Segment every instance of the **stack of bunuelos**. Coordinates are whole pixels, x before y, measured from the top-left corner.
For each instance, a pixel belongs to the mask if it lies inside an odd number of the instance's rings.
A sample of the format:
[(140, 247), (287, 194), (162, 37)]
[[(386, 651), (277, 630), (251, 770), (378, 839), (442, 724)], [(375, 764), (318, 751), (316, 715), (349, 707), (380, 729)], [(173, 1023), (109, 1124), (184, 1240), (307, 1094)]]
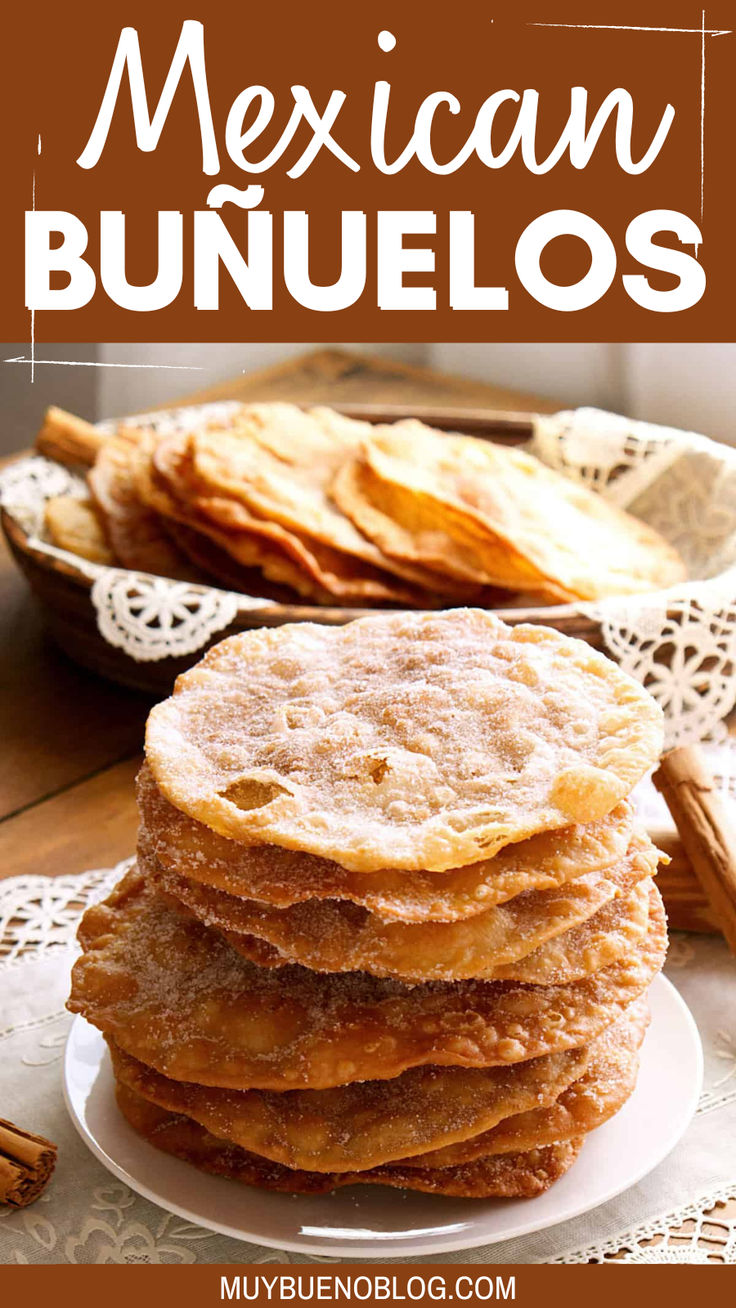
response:
[(480, 610), (457, 609), (444, 613), (379, 615), (336, 628), (301, 623), (235, 636), (212, 648), (150, 715), (139, 791), (141, 822), (137, 867), (83, 921), (70, 1006), (103, 1030), (110, 1047), (121, 1110), (134, 1128), (159, 1148), (212, 1172), (280, 1191), (317, 1192), (360, 1181), (462, 1196), (530, 1196), (542, 1192), (574, 1162), (586, 1134), (616, 1113), (632, 1091), (648, 1015), (644, 992), (664, 961), (667, 925), (653, 879), (659, 854), (635, 822), (628, 794), (661, 752), (661, 712), (641, 686), (590, 647), (544, 627), (508, 626)]
[(194, 430), (163, 431), (122, 425), (109, 436), (57, 410), (48, 411), (39, 445), (93, 464), (88, 475), (89, 501), (61, 495), (46, 504), (46, 530), (53, 543), (94, 561), (185, 580), (211, 578), (233, 590), (268, 595), (277, 600), (354, 607), (438, 608), (471, 603), (490, 609), (522, 603), (544, 604), (650, 591), (674, 584), (687, 574), (676, 550), (653, 529), (577, 481), (561, 475), (525, 451), (434, 429), (412, 419), (375, 427), (325, 407), (303, 410), (288, 403), (242, 405)]

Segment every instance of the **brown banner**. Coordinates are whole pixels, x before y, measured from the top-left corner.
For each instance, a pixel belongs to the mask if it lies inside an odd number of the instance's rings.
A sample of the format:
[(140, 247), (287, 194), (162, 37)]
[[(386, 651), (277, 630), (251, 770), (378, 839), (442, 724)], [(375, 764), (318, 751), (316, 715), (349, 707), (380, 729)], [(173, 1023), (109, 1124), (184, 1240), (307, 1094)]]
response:
[(174, 0), (14, 5), (4, 16), (5, 190), (1, 216), (4, 263), (1, 329), (4, 340), (72, 340), (727, 340), (733, 338), (734, 258), (731, 196), (736, 48), (731, 0), (609, 3), (409, 3), (357, 6), (335, 1), (255, 6), (212, 0), (197, 13)]
[(215, 1304), (298, 1305), (306, 1303), (409, 1305), (449, 1302), (471, 1306), (503, 1303), (535, 1308), (549, 1296), (559, 1296), (567, 1308), (589, 1308), (592, 1295), (598, 1308), (619, 1308), (625, 1297), (627, 1308), (649, 1308), (652, 1295), (666, 1295), (670, 1308), (682, 1308), (706, 1292), (709, 1308), (730, 1307), (733, 1301), (733, 1269), (709, 1274), (705, 1286), (702, 1266), (640, 1266), (603, 1274), (588, 1266), (462, 1264), (382, 1265), (371, 1263), (330, 1266), (263, 1264), (192, 1266), (101, 1267), (41, 1266), (3, 1269), (3, 1288), (9, 1303), (24, 1303), (34, 1308), (52, 1302), (62, 1308), (104, 1301), (106, 1308), (127, 1308), (134, 1295), (137, 1308), (160, 1308), (162, 1295), (174, 1296), (178, 1308), (211, 1308)]

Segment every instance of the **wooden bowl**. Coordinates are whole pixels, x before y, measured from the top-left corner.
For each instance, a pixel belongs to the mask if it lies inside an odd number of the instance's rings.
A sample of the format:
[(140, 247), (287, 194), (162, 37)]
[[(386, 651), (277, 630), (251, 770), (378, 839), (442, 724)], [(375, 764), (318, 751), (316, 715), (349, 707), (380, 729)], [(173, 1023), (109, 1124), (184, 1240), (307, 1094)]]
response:
[[(245, 630), (297, 621), (309, 621), (337, 625), (378, 611), (376, 607), (365, 609), (275, 603), (239, 612), (233, 621), (205, 641), (198, 650), (184, 657), (167, 657), (154, 661), (138, 661), (124, 650), (109, 643), (99, 630), (96, 611), (91, 596), (93, 580), (70, 552), (51, 556), (36, 547), (23, 527), (3, 508), (0, 520), (12, 554), (42, 607), (50, 631), (61, 648), (80, 665), (108, 679), (160, 697), (169, 693), (176, 676), (197, 661), (209, 646), (226, 637)], [(386, 407), (333, 405), (350, 417), (376, 422), (390, 422), (412, 416), (440, 429), (458, 431), (505, 444), (519, 444), (532, 436), (532, 415), (403, 406)], [(539, 607), (517, 607), (493, 610), (508, 623), (540, 623), (603, 648), (600, 625), (568, 605)]]

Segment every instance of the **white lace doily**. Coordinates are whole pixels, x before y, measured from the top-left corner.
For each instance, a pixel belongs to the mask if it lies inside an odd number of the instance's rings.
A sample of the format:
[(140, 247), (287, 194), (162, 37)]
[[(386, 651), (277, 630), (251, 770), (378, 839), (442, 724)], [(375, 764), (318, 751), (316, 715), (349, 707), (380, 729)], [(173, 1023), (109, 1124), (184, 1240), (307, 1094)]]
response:
[(725, 736), (724, 720), (736, 701), (736, 450), (696, 434), (631, 420), (593, 409), (581, 409), (537, 418), (532, 449), (542, 461), (593, 488), (614, 503), (650, 523), (679, 550), (689, 570), (690, 581), (655, 594), (614, 599), (577, 607), (600, 625), (605, 650), (649, 689), (665, 711), (667, 747)]
[[(629, 420), (596, 410), (582, 409), (537, 418), (531, 447), (541, 460), (649, 521), (680, 549), (690, 571), (691, 581), (658, 594), (578, 606), (600, 625), (606, 650), (651, 690), (666, 712), (668, 746), (723, 736), (722, 722), (736, 701), (736, 451), (699, 435)], [(84, 478), (36, 455), (11, 466), (0, 477), (0, 501), (27, 534), (29, 549), (62, 558), (93, 581), (91, 597), (102, 636), (137, 661), (192, 655), (243, 612), (270, 605), (270, 601), (89, 563), (56, 548), (44, 537), (44, 501), (52, 494), (85, 492)], [(152, 426), (164, 433), (194, 428), (232, 414), (239, 406), (229, 402), (126, 418), (127, 425)], [(114, 424), (99, 424), (105, 430), (114, 430)]]
[[(76, 925), (85, 906), (104, 895), (127, 865), (58, 878), (22, 877), (0, 882), (0, 989), (4, 998), (0, 1023), (0, 1098), (5, 1116), (58, 1142), (59, 1160), (52, 1184), (37, 1203), (24, 1211), (0, 1207), (0, 1263), (288, 1263), (332, 1261), (259, 1248), (204, 1230), (153, 1205), (110, 1176), (80, 1141), (66, 1112), (61, 1092), (60, 1064), (71, 1017), (65, 1010)], [(633, 1189), (582, 1217), (531, 1236), (445, 1256), (444, 1261), (490, 1263), (670, 1262), (736, 1262), (736, 1205), (723, 1206), (736, 1198), (736, 964), (719, 937), (674, 935), (666, 972), (683, 994), (699, 1026), (705, 1053), (705, 1087), (694, 1123), (672, 1155)], [(401, 1262), (437, 1261), (433, 1255)]]

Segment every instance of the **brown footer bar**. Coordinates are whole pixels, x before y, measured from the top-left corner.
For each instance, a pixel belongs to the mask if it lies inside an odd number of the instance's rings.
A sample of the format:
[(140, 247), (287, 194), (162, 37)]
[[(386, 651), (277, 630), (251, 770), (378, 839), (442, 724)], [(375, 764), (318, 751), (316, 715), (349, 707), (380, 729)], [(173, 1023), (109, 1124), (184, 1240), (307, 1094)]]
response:
[(590, 1266), (462, 1264), (427, 1264), (402, 1266), (374, 1264), (311, 1265), (298, 1263), (191, 1266), (4, 1266), (0, 1272), (3, 1302), (33, 1306), (118, 1308), (211, 1308), (231, 1304), (280, 1305), (284, 1304), (401, 1305), (450, 1303), (456, 1305), (518, 1304), (528, 1308), (541, 1308), (548, 1302), (556, 1308), (655, 1308), (652, 1294), (667, 1308), (696, 1304), (698, 1295), (709, 1308), (732, 1307), (736, 1293), (736, 1275), (732, 1266), (716, 1277), (701, 1266), (629, 1266), (604, 1277)]

